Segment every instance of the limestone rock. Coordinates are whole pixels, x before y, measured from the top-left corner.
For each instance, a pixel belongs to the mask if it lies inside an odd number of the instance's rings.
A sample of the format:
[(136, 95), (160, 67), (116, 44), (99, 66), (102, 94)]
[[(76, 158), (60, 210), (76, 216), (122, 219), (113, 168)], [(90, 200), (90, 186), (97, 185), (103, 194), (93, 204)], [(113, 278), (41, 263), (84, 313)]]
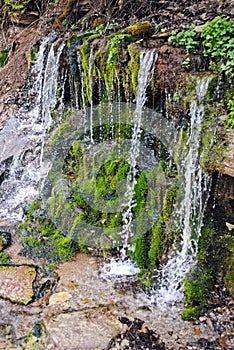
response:
[(26, 305), (31, 301), (34, 295), (33, 287), (32, 285), (34, 280), (36, 276), (36, 271), (35, 267), (30, 266), (26, 265), (20, 266), (0, 266), (0, 297), (11, 300), (13, 302), (21, 303)]

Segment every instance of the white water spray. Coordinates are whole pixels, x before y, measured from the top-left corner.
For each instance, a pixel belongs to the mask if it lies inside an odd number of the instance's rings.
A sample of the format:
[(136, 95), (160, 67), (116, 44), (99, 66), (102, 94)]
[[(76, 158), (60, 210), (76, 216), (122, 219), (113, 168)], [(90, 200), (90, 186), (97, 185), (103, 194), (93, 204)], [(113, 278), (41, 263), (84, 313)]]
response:
[(195, 262), (195, 257), (197, 250), (198, 240), (200, 236), (203, 222), (204, 212), (209, 195), (210, 179), (199, 163), (200, 147), (202, 127), (202, 123), (204, 114), (203, 99), (207, 91), (210, 79), (206, 77), (197, 82), (196, 93), (196, 99), (192, 102), (190, 111), (191, 117), (191, 123), (190, 134), (187, 142), (188, 152), (181, 169), (181, 176), (184, 172), (183, 182), (184, 186), (184, 197), (180, 204), (177, 214), (181, 236), (180, 250), (175, 252), (170, 256), (168, 261), (157, 273), (160, 279), (160, 287), (152, 294), (152, 301), (160, 305), (179, 303), (183, 298), (183, 286), (182, 281)]
[(48, 173), (49, 165), (42, 162), (43, 150), (46, 134), (52, 123), (52, 119), (50, 113), (51, 108), (55, 107), (57, 99), (57, 84), (59, 64), (59, 59), (63, 49), (64, 43), (59, 44), (56, 54), (54, 45), (55, 35), (52, 33), (42, 41), (33, 67), (30, 75), (35, 78), (34, 82), (30, 91), (34, 95), (33, 108), (26, 113), (23, 109), (18, 116), (10, 119), (0, 133), (0, 139), (6, 140), (8, 138), (12, 140), (12, 134), (16, 135), (12, 142), (16, 142), (16, 146), (11, 148), (13, 153), (9, 154), (9, 147), (6, 147), (6, 155), (2, 154), (2, 160), (6, 159), (13, 156), (8, 175), (1, 183), (0, 192), (0, 222), (3, 224), (16, 223), (20, 221), (23, 215), (22, 208), (22, 204), (32, 200), (39, 194), (40, 184)]
[(132, 135), (128, 161), (130, 165), (130, 168), (127, 179), (127, 188), (125, 196), (128, 201), (123, 206), (128, 209), (123, 213), (123, 220), (124, 224), (121, 232), (121, 236), (123, 243), (122, 256), (125, 257), (127, 253), (127, 249), (129, 248), (129, 243), (130, 239), (134, 234), (131, 227), (132, 221), (132, 210), (136, 204), (134, 201), (134, 187), (136, 183), (137, 163), (138, 158), (140, 150), (140, 146), (141, 128), (142, 110), (145, 104), (146, 100), (146, 90), (152, 77), (152, 73), (154, 72), (154, 66), (157, 58), (157, 54), (153, 51), (147, 51), (146, 53), (142, 53), (140, 57), (140, 66), (138, 76), (138, 83), (136, 97), (136, 107), (133, 118), (133, 135)]
[(146, 90), (151, 80), (157, 58), (157, 55), (155, 51), (151, 50), (152, 51), (143, 52), (140, 57), (140, 66), (138, 76), (138, 84), (136, 98), (136, 108), (133, 117), (133, 131), (129, 153), (128, 161), (130, 165), (130, 169), (127, 178), (127, 187), (125, 195), (126, 201), (123, 203), (122, 208), (127, 208), (123, 215), (123, 220), (124, 224), (120, 233), (123, 245), (120, 253), (122, 258), (118, 259), (111, 259), (111, 261), (102, 268), (102, 275), (111, 278), (111, 277), (130, 276), (135, 275), (141, 270), (133, 263), (131, 259), (127, 258), (127, 252), (130, 248), (130, 240), (134, 233), (131, 228), (133, 217), (132, 210), (136, 204), (134, 201), (134, 187), (136, 183), (137, 166), (137, 162), (140, 151), (140, 142), (142, 122), (142, 111), (146, 101)]

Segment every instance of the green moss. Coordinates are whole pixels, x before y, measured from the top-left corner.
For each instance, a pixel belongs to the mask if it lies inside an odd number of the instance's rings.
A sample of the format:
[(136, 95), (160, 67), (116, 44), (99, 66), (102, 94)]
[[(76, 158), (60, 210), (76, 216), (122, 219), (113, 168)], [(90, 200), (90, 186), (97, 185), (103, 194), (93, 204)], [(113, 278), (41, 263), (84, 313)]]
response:
[(148, 266), (149, 259), (148, 256), (148, 246), (149, 242), (148, 241), (148, 237), (147, 233), (144, 233), (138, 238), (133, 241), (134, 243), (134, 252), (133, 257), (137, 264), (140, 268), (147, 268)]
[(175, 236), (176, 232), (174, 232), (170, 224), (170, 220), (174, 205), (177, 195), (178, 187), (177, 183), (170, 187), (166, 190), (163, 202), (163, 209), (160, 216), (156, 222), (153, 226), (151, 232), (151, 242), (149, 251), (148, 255), (150, 260), (151, 265), (155, 267), (161, 258), (163, 253), (167, 251), (170, 246), (175, 240)]
[(36, 61), (36, 56), (38, 51), (38, 47), (34, 47), (36, 48), (32, 48), (30, 51), (30, 66), (31, 64), (32, 63)]
[(233, 129), (234, 127), (234, 100), (233, 98), (229, 100), (227, 104), (228, 110), (228, 117), (225, 119), (224, 124), (227, 129)]
[(205, 311), (206, 304), (209, 297), (209, 292), (215, 283), (218, 274), (223, 274), (222, 270), (225, 263), (230, 257), (227, 251), (231, 240), (229, 236), (219, 236), (217, 232), (212, 228), (206, 225), (202, 229), (201, 235), (198, 243), (197, 264), (186, 278), (184, 282), (186, 307), (182, 313), (182, 317), (187, 320), (191, 320), (195, 319)]
[(195, 319), (199, 316), (204, 312), (207, 298), (207, 294), (209, 286), (211, 279), (211, 275), (207, 271), (207, 269), (200, 267), (202, 266), (197, 265), (193, 270), (190, 275), (185, 278), (184, 283), (184, 292), (186, 299), (186, 306), (182, 313), (182, 318), (187, 320), (191, 320)]
[(156, 265), (160, 259), (162, 254), (162, 242), (163, 226), (162, 228), (163, 222), (161, 218), (157, 221), (157, 223), (153, 225), (151, 235), (151, 243), (150, 248), (148, 254), (150, 262), (152, 266), (156, 266)]
[(10, 262), (10, 255), (6, 252), (0, 252), (0, 265), (9, 264)]
[(19, 227), (20, 232), (21, 230), (22, 236), (21, 243), (23, 247), (21, 253), (24, 255), (29, 256), (33, 258), (42, 258), (50, 262), (57, 262), (68, 259), (74, 255), (75, 249), (70, 237), (65, 235), (61, 234), (59, 230), (51, 220), (48, 212), (48, 208), (43, 207), (44, 204), (43, 201), (34, 201), (31, 206), (26, 212), (25, 220)]
[(144, 209), (145, 205), (145, 201), (148, 190), (147, 178), (144, 172), (141, 172), (136, 184), (134, 187), (134, 197), (133, 197), (136, 204), (134, 211), (138, 214), (140, 214)]
[(128, 51), (130, 56), (130, 60), (128, 63), (128, 70), (129, 68), (132, 84), (133, 92), (136, 97), (137, 86), (138, 84), (138, 74), (140, 66), (140, 48), (138, 44), (133, 43), (129, 45), (128, 46)]
[(164, 202), (162, 216), (164, 223), (167, 224), (169, 223), (170, 217), (172, 213), (175, 201), (177, 195), (178, 187), (177, 183), (176, 183), (166, 190), (166, 192), (164, 198)]
[(8, 52), (7, 50), (4, 50), (0, 51), (0, 67), (2, 67), (7, 63), (8, 57)]
[(50, 143), (51, 145), (52, 146), (59, 142), (59, 139), (68, 133), (70, 129), (70, 126), (68, 122), (65, 122), (58, 126), (58, 129), (57, 127), (56, 131), (53, 135)]
[(149, 22), (143, 22), (127, 27), (127, 32), (132, 35), (141, 35), (148, 34), (152, 33), (153, 29), (152, 24)]
[(93, 84), (92, 79), (94, 67), (92, 67), (92, 71), (91, 72), (90, 61), (90, 43), (95, 39), (101, 36), (100, 35), (96, 33), (89, 36), (83, 43), (80, 47), (79, 52), (80, 50), (81, 61), (83, 70), (84, 78), (84, 90), (85, 96), (87, 100), (86, 102), (91, 102), (90, 89), (90, 84)]
[(72, 249), (71, 245), (71, 241), (70, 237), (64, 236), (58, 233), (54, 234), (55, 235), (50, 236), (50, 240), (53, 246), (55, 258), (56, 261), (57, 259), (61, 261), (70, 259), (73, 257), (74, 253), (74, 249)]
[(106, 86), (109, 93), (110, 94), (112, 95), (115, 89), (115, 86), (118, 86), (118, 79), (119, 73), (118, 69), (119, 53), (119, 48), (121, 43), (125, 37), (125, 35), (123, 34), (118, 34), (109, 40), (106, 49), (105, 70), (105, 74), (104, 72), (105, 78)]
[(183, 320), (188, 321), (196, 320), (200, 316), (202, 311), (200, 307), (198, 306), (189, 306), (191, 307), (186, 307), (182, 312), (181, 316)]
[(33, 213), (34, 215), (35, 211), (39, 209), (39, 202), (38, 200), (34, 200), (29, 208), (25, 208), (25, 213), (28, 219), (32, 218), (34, 217)]
[(63, 172), (67, 175), (66, 176), (71, 178), (72, 177), (77, 179), (78, 174), (80, 167), (80, 165), (83, 159), (83, 151), (81, 145), (81, 141), (77, 140), (75, 140), (72, 144), (72, 146), (68, 152), (67, 156), (66, 156), (63, 168)]

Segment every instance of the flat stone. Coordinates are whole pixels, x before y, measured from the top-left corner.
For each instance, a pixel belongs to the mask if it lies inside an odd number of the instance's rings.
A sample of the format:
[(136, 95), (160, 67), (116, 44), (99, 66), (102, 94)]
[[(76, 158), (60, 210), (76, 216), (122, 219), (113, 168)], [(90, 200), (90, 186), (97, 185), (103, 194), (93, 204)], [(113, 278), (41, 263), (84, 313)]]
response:
[(26, 305), (33, 299), (34, 293), (32, 284), (35, 279), (36, 275), (36, 269), (31, 266), (23, 265), (21, 266), (0, 266), (0, 297), (3, 298), (8, 299), (13, 302), (21, 303)]
[(68, 300), (73, 296), (67, 292), (59, 292), (57, 293), (56, 293), (50, 296), (49, 303), (49, 305), (55, 305), (60, 304)]
[(67, 350), (80, 350), (103, 349), (107, 347), (112, 338), (116, 336), (122, 329), (122, 324), (110, 315), (106, 316), (103, 314), (103, 310), (96, 310), (96, 312), (76, 312), (61, 314), (52, 318), (49, 322), (45, 320), (45, 326), (53, 341), (56, 349)]

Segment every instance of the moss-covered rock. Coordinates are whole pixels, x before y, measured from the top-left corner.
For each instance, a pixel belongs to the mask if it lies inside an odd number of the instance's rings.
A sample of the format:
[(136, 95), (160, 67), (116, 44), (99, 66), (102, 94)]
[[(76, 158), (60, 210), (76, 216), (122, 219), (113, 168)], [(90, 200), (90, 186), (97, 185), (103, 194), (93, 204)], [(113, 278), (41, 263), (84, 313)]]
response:
[(127, 27), (127, 32), (132, 35), (141, 35), (148, 34), (152, 33), (153, 27), (151, 23), (149, 22), (140, 22), (142, 23), (138, 23), (131, 26)]

